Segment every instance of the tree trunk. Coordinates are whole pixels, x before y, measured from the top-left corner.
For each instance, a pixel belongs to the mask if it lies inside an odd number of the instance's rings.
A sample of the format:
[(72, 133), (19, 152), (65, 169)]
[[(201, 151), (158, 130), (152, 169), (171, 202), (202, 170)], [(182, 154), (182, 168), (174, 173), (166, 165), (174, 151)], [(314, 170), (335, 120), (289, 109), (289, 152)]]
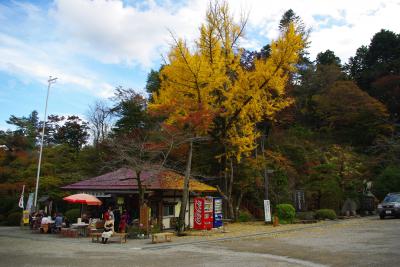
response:
[(145, 191), (142, 184), (141, 177), (141, 171), (136, 171), (136, 178), (138, 187), (139, 197), (139, 206), (143, 205), (145, 202)]
[(236, 220), (235, 215), (233, 201), (232, 193), (234, 176), (233, 163), (232, 158), (229, 159), (230, 165), (230, 173), (228, 187), (227, 194), (227, 198), (229, 214), (228, 215), (230, 219)]
[(178, 222), (178, 234), (181, 234), (185, 229), (185, 228), (186, 206), (189, 198), (189, 183), (191, 171), (192, 154), (193, 150), (193, 140), (191, 140), (190, 143), (188, 154), (186, 169), (184, 183), (182, 199)]
[(139, 197), (139, 208), (140, 206), (139, 220), (141, 227), (142, 230), (146, 232), (146, 235), (150, 234), (149, 233), (149, 218), (148, 207), (145, 198), (145, 189), (142, 184), (141, 177), (141, 171), (136, 170), (136, 178), (138, 187)]
[(243, 199), (244, 191), (243, 189), (242, 191), (241, 189), (240, 194), (237, 201), (235, 209), (235, 215), (234, 219), (235, 221), (237, 220), (239, 216), (239, 212), (242, 199)]

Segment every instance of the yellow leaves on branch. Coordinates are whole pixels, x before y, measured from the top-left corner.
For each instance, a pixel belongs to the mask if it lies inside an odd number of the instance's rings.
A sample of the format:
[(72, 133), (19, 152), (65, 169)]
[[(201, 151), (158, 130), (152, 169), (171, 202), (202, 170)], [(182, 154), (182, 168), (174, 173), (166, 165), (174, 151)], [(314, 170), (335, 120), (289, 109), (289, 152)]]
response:
[[(256, 147), (256, 140), (259, 135), (255, 127), (257, 123), (265, 119), (274, 120), (276, 113), (292, 103), (292, 99), (288, 98), (285, 93), (285, 87), (291, 72), (295, 71), (295, 65), (298, 60), (300, 50), (304, 48), (304, 40), (302, 35), (295, 30), (295, 25), (289, 25), (276, 41), (272, 42), (270, 56), (266, 59), (259, 59), (255, 61), (255, 69), (250, 71), (243, 68), (240, 62), (242, 49), (238, 46), (246, 23), (244, 16), (239, 24), (235, 22), (229, 12), (228, 5), (216, 3), (209, 8), (206, 15), (206, 23), (200, 27), (200, 37), (194, 49), (190, 50), (183, 41), (174, 39), (175, 43), (168, 56), (169, 63), (164, 66), (160, 74), (161, 78), (161, 87), (153, 102), (149, 107), (151, 111), (160, 113), (167, 116), (167, 123), (176, 124), (185, 129), (199, 135), (218, 129), (219, 139), (227, 149), (227, 156), (240, 158), (244, 154), (251, 152)], [(215, 125), (216, 120), (221, 125)]]

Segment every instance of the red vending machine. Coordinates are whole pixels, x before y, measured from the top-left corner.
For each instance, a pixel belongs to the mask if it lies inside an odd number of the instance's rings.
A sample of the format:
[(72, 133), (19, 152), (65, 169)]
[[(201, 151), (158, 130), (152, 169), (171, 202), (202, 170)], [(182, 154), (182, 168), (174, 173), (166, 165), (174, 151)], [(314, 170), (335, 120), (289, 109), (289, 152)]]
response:
[(209, 230), (213, 228), (213, 198), (209, 197), (200, 197), (194, 199), (194, 229), (201, 230)]

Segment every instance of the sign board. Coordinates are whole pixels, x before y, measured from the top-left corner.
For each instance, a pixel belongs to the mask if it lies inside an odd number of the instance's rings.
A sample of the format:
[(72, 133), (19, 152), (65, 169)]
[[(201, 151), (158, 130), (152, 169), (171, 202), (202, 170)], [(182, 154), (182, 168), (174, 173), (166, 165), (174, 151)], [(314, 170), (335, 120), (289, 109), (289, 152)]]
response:
[(265, 222), (270, 222), (272, 221), (271, 218), (270, 201), (270, 200), (264, 200), (264, 210), (265, 218)]
[(80, 192), (83, 193), (95, 196), (96, 197), (106, 198), (111, 197), (111, 194), (108, 194), (104, 192), (100, 191), (89, 191), (85, 192)]
[(124, 197), (118, 197), (117, 200), (117, 204), (119, 205), (123, 205), (124, 203)]
[(29, 224), (29, 215), (30, 211), (28, 210), (24, 210), (23, 213), (23, 223), (25, 224)]
[(296, 211), (304, 211), (305, 209), (305, 194), (304, 190), (295, 190), (294, 195), (294, 199), (295, 207)]

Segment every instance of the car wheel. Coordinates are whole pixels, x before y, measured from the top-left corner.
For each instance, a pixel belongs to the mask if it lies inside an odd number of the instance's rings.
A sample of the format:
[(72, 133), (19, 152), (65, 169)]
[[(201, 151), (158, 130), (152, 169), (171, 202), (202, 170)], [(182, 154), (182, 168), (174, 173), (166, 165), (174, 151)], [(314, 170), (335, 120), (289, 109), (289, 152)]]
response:
[(383, 215), (379, 215), (380, 219), (384, 219), (386, 217)]

